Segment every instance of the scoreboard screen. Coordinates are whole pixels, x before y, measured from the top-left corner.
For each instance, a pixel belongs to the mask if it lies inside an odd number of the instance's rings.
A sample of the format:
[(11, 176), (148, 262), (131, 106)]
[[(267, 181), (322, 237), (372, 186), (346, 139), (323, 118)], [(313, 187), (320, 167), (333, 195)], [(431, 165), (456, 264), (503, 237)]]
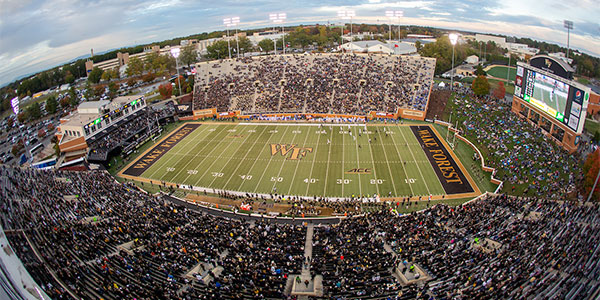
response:
[(573, 81), (563, 78), (526, 64), (518, 63), (515, 81), (515, 96), (519, 97), (542, 111), (551, 117), (566, 125), (572, 130), (578, 133), (582, 132), (586, 114), (589, 97), (590, 89), (583, 86)]

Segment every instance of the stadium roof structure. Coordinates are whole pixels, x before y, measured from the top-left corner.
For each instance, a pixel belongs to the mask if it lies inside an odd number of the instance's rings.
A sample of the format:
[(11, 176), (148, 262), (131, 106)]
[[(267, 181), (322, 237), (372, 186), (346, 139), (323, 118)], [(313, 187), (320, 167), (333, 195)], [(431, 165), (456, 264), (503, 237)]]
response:
[(410, 43), (394, 41), (389, 41), (386, 43), (376, 40), (370, 40), (368, 41), (358, 41), (350, 43), (346, 43), (341, 46), (342, 49), (347, 51), (360, 52), (380, 53), (400, 55), (414, 53), (417, 51), (414, 45)]

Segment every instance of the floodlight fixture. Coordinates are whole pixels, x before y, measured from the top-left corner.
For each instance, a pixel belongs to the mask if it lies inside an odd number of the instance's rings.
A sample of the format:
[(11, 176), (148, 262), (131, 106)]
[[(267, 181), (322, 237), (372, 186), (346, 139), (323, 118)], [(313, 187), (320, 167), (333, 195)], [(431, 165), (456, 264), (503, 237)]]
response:
[[(350, 47), (352, 52), (352, 18), (356, 16), (355, 11), (353, 10), (339, 10), (338, 13), (338, 17), (345, 20), (349, 19), (350, 21)], [(342, 29), (341, 35), (343, 35), (343, 31)], [(343, 45), (343, 41), (342, 39), (342, 43)], [(340, 48), (341, 50), (341, 46), (340, 44)]]
[(455, 46), (458, 40), (458, 35), (454, 33), (450, 33), (452, 34), (449, 34), (450, 43), (454, 46), (454, 44)]
[[(283, 24), (284, 20), (288, 17), (286, 13), (271, 13), (270, 15), (269, 13), (269, 18), (273, 23), (277, 24), (281, 24), (282, 34), (283, 54), (285, 54), (286, 47), (285, 42), (285, 37), (284, 39), (285, 34), (285, 30)], [(277, 52), (276, 41), (274, 38), (274, 54), (278, 53)], [(275, 30), (275, 24), (274, 26), (274, 32)]]
[(269, 15), (269, 19), (273, 22), (276, 23), (283, 23), (283, 22), (287, 17), (286, 13), (273, 13)]
[(172, 48), (171, 47), (170, 52), (174, 58), (177, 58), (179, 56), (180, 52), (180, 48)]
[(564, 27), (568, 30), (567, 45), (567, 53), (566, 57), (567, 63), (568, 64), (569, 55), (570, 41), (570, 30), (574, 29), (573, 28), (573, 22), (568, 20), (564, 20)]
[(338, 13), (338, 17), (342, 18), (343, 19), (351, 19), (351, 18), (356, 16), (354, 10), (339, 10)]
[(238, 17), (230, 17), (232, 18), (227, 18), (223, 19), (223, 24), (227, 27), (231, 27), (236, 25), (240, 23), (240, 18)]
[(397, 19), (398, 18), (403, 17), (403, 11), (399, 11), (389, 10), (387, 11), (386, 12), (386, 17), (393, 19)]
[[(389, 10), (385, 12), (386, 18), (387, 16), (390, 20), (391, 21), (395, 21), (399, 20), (400, 17), (403, 17), (403, 11), (397, 10)], [(392, 25), (390, 21), (389, 28), (389, 40), (391, 40), (391, 37)], [(400, 28), (400, 24), (398, 24), (398, 38), (400, 41), (400, 36), (401, 32)]]

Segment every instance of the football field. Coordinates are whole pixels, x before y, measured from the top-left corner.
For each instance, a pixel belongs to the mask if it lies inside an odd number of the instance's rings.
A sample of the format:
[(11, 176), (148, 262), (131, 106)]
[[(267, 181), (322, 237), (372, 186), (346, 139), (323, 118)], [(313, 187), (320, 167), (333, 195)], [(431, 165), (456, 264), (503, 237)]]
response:
[(459, 195), (463, 196), (480, 193), (478, 189), (460, 163), (445, 145), (431, 126), (423, 126), (344, 124), (340, 125), (256, 123), (186, 123), (150, 148), (122, 171), (120, 175), (124, 177), (159, 184), (167, 183), (180, 185), (197, 190), (225, 190), (249, 193), (328, 197), (374, 196), (389, 197)]

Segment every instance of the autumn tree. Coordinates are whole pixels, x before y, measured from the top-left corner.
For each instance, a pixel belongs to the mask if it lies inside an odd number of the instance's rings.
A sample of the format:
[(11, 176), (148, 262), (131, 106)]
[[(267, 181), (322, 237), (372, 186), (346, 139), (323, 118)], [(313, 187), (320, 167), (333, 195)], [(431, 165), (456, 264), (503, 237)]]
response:
[(94, 88), (94, 94), (96, 97), (100, 97), (105, 91), (105, 86), (103, 85), (99, 85)]
[(489, 93), (490, 86), (488, 81), (486, 77), (481, 75), (476, 77), (472, 84), (472, 89), (475, 95), (480, 96), (488, 95)]
[(220, 59), (227, 58), (228, 56), (228, 45), (227, 41), (225, 41), (221, 40), (221, 41), (214, 42), (214, 43), (208, 46), (207, 47), (207, 57), (214, 59)]
[(50, 114), (54, 114), (57, 110), (58, 104), (56, 97), (53, 95), (46, 100), (46, 108), (45, 106), (46, 111)]
[(65, 77), (65, 82), (69, 84), (71, 84), (75, 81), (75, 77), (70, 73), (68, 73)]
[(189, 66), (197, 62), (198, 58), (198, 53), (195, 45), (191, 43), (181, 48), (181, 52), (179, 58), (181, 64)]
[(116, 83), (114, 82), (110, 82), (108, 85), (109, 93), (109, 97), (110, 99), (114, 99), (117, 95), (118, 87)]
[(141, 76), (144, 72), (144, 62), (140, 59), (137, 57), (131, 57), (127, 65), (127, 68), (126, 73), (128, 77), (135, 76)]
[(79, 103), (79, 99), (76, 92), (74, 87), (71, 87), (68, 94), (69, 96), (69, 103), (72, 107), (76, 107)]
[(103, 72), (102, 69), (98, 68), (99, 67), (94, 67), (90, 73), (88, 75), (88, 81), (90, 81), (92, 83), (97, 84), (100, 80), (102, 76)]
[(486, 76), (487, 74), (483, 69), (482, 65), (480, 63), (476, 68), (475, 75), (478, 76)]
[(273, 40), (269, 39), (262, 39), (258, 44), (258, 46), (261, 51), (261, 52), (265, 52), (265, 54), (271, 51), (273, 51), (274, 47), (274, 43)]
[(171, 83), (166, 83), (159, 86), (158, 90), (163, 100), (170, 98), (172, 95), (173, 90), (172, 85)]
[(498, 84), (498, 85), (494, 91), (494, 96), (498, 99), (502, 99), (504, 98), (506, 93), (504, 84), (501, 80)]
[(28, 107), (28, 112), (29, 118), (33, 121), (38, 120), (41, 116), (41, 110), (40, 106), (38, 102), (35, 102)]
[[(586, 195), (587, 195), (591, 192), (597, 177), (600, 170), (600, 149), (597, 149), (596, 151), (588, 155), (583, 167), (584, 176), (584, 180), (583, 184)], [(592, 199), (599, 201), (600, 199), (600, 182), (596, 187), (592, 195)]]
[(112, 75), (110, 70), (105, 70), (102, 74), (101, 79), (104, 81), (110, 81), (111, 79), (111, 75)]

